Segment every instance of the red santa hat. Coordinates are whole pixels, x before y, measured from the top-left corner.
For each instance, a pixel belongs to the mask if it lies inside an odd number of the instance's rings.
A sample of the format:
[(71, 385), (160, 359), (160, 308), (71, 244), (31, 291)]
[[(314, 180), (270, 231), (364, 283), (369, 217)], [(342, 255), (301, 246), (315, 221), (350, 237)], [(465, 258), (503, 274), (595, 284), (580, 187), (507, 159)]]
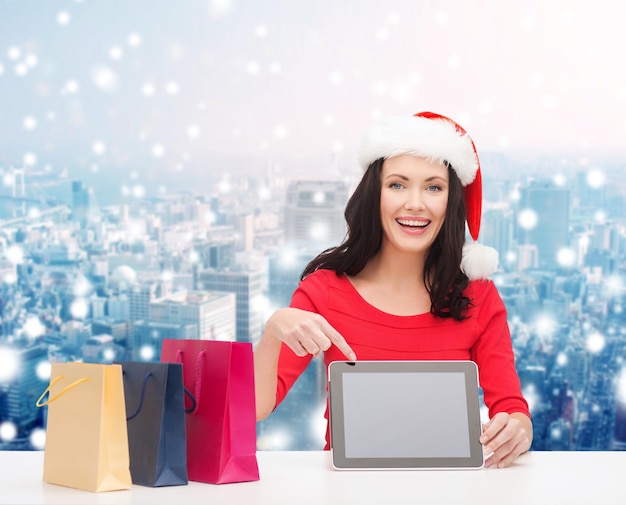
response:
[(404, 154), (413, 155), (441, 163), (447, 162), (455, 172), (463, 185), (466, 208), (468, 230), (473, 242), (464, 244), (461, 268), (470, 280), (486, 278), (498, 268), (498, 252), (494, 249), (477, 243), (480, 228), (482, 208), (482, 183), (479, 159), (473, 141), (462, 127), (447, 117), (431, 112), (420, 112), (413, 116), (391, 117), (384, 118), (369, 128), (365, 134), (358, 152), (358, 160), (364, 171), (374, 161)]

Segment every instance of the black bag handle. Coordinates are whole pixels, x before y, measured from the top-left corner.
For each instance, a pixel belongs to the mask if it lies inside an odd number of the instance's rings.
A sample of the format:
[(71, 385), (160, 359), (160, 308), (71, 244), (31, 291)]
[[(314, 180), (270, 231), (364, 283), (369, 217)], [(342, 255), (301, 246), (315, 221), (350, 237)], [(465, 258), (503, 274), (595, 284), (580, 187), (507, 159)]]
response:
[(147, 380), (152, 376), (152, 372), (148, 372), (145, 376), (142, 383), (142, 387), (139, 405), (134, 413), (126, 418), (127, 422), (133, 419), (138, 415), (142, 408), (144, 403)]
[[(142, 384), (142, 388), (141, 393), (139, 404), (135, 412), (131, 415), (127, 416), (126, 420), (129, 421), (135, 418), (139, 413), (142, 409), (145, 397), (145, 393), (147, 384), (147, 380), (152, 376), (152, 372), (148, 372), (144, 377)], [(189, 408), (185, 408), (185, 412), (189, 413), (193, 412), (196, 408), (197, 402), (194, 396), (187, 388), (183, 387), (185, 393), (190, 399), (193, 405)], [(123, 375), (126, 373), (123, 369)]]
[(187, 413), (191, 413), (195, 411), (197, 406), (197, 402), (196, 399), (191, 391), (185, 387), (183, 387), (184, 391), (184, 392), (190, 399), (192, 403), (192, 406), (188, 408), (185, 407), (185, 412)]

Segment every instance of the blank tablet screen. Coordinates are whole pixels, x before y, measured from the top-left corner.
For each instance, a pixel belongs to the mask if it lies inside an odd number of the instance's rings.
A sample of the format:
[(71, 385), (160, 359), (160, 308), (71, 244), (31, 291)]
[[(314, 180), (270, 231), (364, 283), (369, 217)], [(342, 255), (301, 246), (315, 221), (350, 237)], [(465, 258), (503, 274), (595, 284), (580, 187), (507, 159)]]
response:
[(480, 434), (480, 421), (478, 401), (476, 366), (470, 362), (356, 362), (352, 364), (343, 362), (332, 363), (330, 369), (331, 413), (331, 438), (334, 462), (338, 461), (340, 468), (376, 468), (471, 467), (482, 466), (482, 448), (478, 441)]

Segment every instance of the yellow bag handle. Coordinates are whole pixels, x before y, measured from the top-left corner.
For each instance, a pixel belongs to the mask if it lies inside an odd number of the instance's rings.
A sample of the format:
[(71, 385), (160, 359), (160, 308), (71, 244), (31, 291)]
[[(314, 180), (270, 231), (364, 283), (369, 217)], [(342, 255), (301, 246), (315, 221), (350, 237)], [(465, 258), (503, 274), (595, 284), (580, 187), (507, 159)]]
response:
[(61, 375), (55, 378), (49, 385), (39, 398), (36, 403), (36, 407), (43, 407), (56, 400), (72, 388), (76, 386), (81, 383), (88, 381), (89, 379), (86, 377), (79, 379), (71, 384), (67, 386), (58, 393), (55, 397), (51, 398), (44, 402), (42, 402), (43, 397), (48, 393), (53, 385), (64, 377)]

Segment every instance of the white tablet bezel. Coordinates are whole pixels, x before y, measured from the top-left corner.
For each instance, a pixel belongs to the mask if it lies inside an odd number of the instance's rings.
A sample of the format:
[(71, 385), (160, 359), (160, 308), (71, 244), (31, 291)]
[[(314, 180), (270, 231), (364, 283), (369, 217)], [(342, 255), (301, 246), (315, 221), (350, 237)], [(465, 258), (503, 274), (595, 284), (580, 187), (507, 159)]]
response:
[[(476, 364), (471, 361), (359, 361), (353, 362), (337, 361), (329, 364), (328, 377), (329, 385), (329, 413), (332, 465), (336, 470), (437, 469), (478, 469), (484, 466), (483, 448), (479, 441), (482, 430), (480, 415), (478, 372)], [(465, 391), (470, 457), (347, 457), (344, 420), (343, 380), (346, 374), (357, 373), (375, 374), (380, 373), (462, 373), (465, 381)]]

